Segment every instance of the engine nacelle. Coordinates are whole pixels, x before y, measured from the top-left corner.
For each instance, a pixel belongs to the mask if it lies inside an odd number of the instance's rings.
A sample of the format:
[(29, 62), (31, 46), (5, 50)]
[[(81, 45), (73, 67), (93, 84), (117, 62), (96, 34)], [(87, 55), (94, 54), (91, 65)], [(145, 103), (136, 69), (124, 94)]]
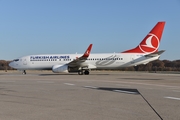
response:
[(63, 72), (68, 73), (68, 65), (55, 65), (52, 67), (52, 71), (55, 73), (58, 73)]

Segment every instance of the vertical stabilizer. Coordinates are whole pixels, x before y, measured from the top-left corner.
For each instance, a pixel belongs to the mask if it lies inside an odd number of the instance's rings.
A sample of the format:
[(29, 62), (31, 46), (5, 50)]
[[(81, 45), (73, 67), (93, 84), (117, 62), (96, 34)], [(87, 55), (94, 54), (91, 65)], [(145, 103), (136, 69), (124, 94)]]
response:
[(137, 47), (129, 50), (127, 50), (121, 53), (146, 53), (144, 54), (148, 53), (152, 53), (157, 52), (160, 44), (161, 39), (165, 24), (165, 22), (158, 22), (154, 27), (147, 35)]

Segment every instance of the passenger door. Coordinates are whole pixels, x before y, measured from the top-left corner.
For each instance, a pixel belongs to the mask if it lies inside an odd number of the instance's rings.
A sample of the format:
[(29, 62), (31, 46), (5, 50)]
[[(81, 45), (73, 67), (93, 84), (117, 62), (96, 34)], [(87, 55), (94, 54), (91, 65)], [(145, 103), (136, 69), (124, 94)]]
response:
[(23, 59), (23, 65), (27, 65), (27, 60), (26, 59), (27, 58)]

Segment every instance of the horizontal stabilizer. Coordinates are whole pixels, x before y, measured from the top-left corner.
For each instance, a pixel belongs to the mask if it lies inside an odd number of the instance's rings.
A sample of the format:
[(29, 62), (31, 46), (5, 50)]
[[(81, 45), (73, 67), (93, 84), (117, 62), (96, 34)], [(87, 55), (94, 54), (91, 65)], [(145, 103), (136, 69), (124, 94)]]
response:
[(163, 50), (153, 53), (145, 55), (145, 57), (154, 57), (158, 56), (164, 52), (166, 51), (164, 50)]

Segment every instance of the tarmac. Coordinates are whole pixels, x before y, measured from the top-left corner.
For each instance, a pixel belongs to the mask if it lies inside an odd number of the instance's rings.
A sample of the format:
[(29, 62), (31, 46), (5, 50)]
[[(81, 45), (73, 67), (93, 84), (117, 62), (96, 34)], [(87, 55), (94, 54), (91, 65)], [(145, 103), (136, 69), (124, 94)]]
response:
[(55, 74), (50, 71), (27, 71), (27, 75), (22, 75), (21, 72), (15, 71), (7, 71), (9, 72), (0, 71), (0, 120), (180, 120), (180, 74), (164, 73), (133, 72), (113, 71), (93, 71), (88, 75), (68, 74), (63, 73), (61, 74)]

